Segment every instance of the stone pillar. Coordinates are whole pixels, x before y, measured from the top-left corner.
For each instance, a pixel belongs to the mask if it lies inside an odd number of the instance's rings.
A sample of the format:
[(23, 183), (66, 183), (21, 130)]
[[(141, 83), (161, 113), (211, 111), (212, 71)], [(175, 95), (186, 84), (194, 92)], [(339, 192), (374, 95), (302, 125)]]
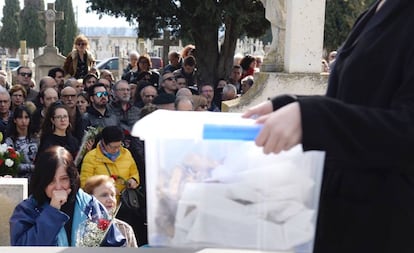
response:
[(285, 71), (289, 73), (299, 72), (302, 73), (319, 73), (321, 70), (321, 60), (323, 48), (324, 19), (325, 15), (325, 4), (326, 0), (286, 0), (287, 13), (286, 26), (285, 55), (284, 59), (285, 63)]

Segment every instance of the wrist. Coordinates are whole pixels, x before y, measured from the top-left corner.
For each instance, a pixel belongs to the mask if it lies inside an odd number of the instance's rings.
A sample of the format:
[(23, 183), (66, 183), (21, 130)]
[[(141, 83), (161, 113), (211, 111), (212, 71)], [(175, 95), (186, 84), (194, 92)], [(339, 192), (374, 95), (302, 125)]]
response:
[(272, 107), (273, 107), (273, 111), (275, 111), (286, 105), (297, 101), (298, 99), (296, 95), (290, 94), (283, 94), (285, 95), (280, 95), (275, 97), (271, 99)]

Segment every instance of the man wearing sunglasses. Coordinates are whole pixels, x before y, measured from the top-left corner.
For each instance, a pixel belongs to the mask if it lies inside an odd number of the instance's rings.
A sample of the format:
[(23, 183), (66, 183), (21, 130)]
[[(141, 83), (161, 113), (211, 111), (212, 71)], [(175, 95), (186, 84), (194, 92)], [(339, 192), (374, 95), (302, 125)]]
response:
[(174, 74), (172, 72), (166, 71), (168, 72), (164, 72), (162, 76), (162, 81), (161, 86), (159, 92), (159, 94), (166, 93), (170, 94), (175, 95), (177, 91), (177, 86)]
[(26, 100), (34, 102), (36, 99), (38, 95), (38, 91), (34, 90), (30, 88), (30, 84), (32, 76), (32, 72), (30, 68), (26, 66), (20, 66), (17, 70), (17, 83), (22, 85), (26, 90), (27, 95)]
[(99, 127), (103, 128), (107, 126), (119, 125), (119, 119), (112, 111), (109, 107), (109, 94), (104, 84), (98, 82), (98, 83), (92, 85), (88, 90), (88, 94), (90, 102), (91, 103), (86, 112), (83, 116), (82, 125), (82, 129), (85, 130), (88, 126)]

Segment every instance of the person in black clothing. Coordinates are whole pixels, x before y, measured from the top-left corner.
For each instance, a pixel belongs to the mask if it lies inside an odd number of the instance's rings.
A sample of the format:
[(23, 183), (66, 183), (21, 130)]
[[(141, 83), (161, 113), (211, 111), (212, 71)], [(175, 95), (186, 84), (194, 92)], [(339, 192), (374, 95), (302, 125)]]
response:
[(70, 152), (73, 157), (76, 157), (79, 147), (79, 143), (77, 139), (71, 134), (71, 130), (69, 114), (67, 107), (59, 101), (53, 104), (49, 107), (44, 121), (41, 130), (40, 143), (37, 156), (48, 148), (52, 146), (61, 146), (65, 148)]
[(330, 74), (326, 96), (304, 96), (282, 95), (249, 110), (243, 116), (248, 117), (255, 115), (261, 116), (256, 121), (264, 125), (256, 140), (256, 144), (264, 147), (264, 153), (276, 153), (301, 143), (304, 150), (324, 150), (326, 153), (318, 215), (314, 252), (321, 253), (397, 252), (402, 253), (414, 252), (414, 241), (412, 237), (414, 230), (414, 157), (412, 151), (414, 144), (414, 35), (412, 31), (414, 26), (414, 0), (381, 0), (373, 4), (357, 21), (350, 34), (338, 52)]

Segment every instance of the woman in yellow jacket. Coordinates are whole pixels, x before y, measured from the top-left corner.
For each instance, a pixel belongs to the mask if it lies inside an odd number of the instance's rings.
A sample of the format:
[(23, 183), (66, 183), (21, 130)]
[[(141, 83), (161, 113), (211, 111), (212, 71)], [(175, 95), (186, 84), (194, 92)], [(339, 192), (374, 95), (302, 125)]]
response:
[(114, 178), (115, 180), (117, 192), (117, 199), (119, 199), (120, 192), (126, 187), (136, 189), (139, 185), (139, 174), (137, 166), (131, 154), (128, 149), (122, 147), (121, 142), (123, 140), (124, 136), (122, 129), (117, 126), (107, 126), (102, 131), (102, 140), (98, 143), (96, 148), (90, 151), (85, 156), (81, 168), (80, 178), (81, 180), (81, 187), (83, 188), (87, 179), (92, 176), (97, 175), (108, 175)]

